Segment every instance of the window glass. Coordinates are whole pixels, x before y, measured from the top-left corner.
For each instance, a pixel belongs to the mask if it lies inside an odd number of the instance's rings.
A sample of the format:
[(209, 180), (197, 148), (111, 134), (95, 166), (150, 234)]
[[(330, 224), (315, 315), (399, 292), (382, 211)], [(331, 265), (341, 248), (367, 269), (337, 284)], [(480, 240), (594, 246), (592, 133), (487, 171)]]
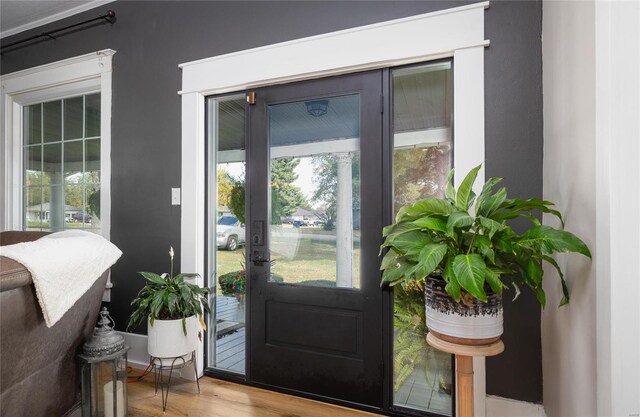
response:
[(209, 248), (209, 268), (212, 272), (209, 284), (212, 298), (211, 302), (213, 314), (209, 315), (209, 345), (208, 366), (222, 370), (239, 374), (245, 374), (245, 329), (246, 275), (245, 240), (246, 236), (245, 219), (245, 95), (236, 95), (208, 99), (209, 110), (208, 129), (210, 155), (209, 188)]
[[(447, 62), (392, 70), (393, 92), (393, 133), (394, 151), (393, 155), (394, 217), (401, 207), (425, 198), (443, 196), (445, 180), (452, 162), (452, 123), (451, 62)], [(452, 380), (451, 355), (435, 350), (426, 343), (426, 334), (424, 298), (424, 286), (416, 284), (404, 287), (399, 285), (394, 288), (394, 405), (452, 416), (451, 384)]]
[[(23, 180), (24, 228), (28, 230), (58, 231), (71, 228), (88, 230), (100, 234), (99, 208), (100, 204), (100, 165), (99, 94), (93, 94), (27, 106), (24, 109), (24, 136), (23, 140), (24, 170)], [(92, 116), (99, 121), (91, 133), (92, 139), (86, 140), (84, 125), (87, 118), (85, 102), (88, 97), (98, 101), (97, 113)]]
[[(59, 99), (58, 101), (48, 102), (43, 104), (43, 115), (42, 122), (43, 138), (44, 142), (54, 142), (62, 140), (62, 103)], [(38, 123), (38, 121), (34, 119), (33, 123)]]
[(36, 105), (24, 106), (24, 144), (30, 145), (31, 144), (38, 144), (42, 142), (42, 104), (34, 104)]
[(84, 118), (83, 105), (84, 97), (75, 97), (73, 98), (63, 100), (64, 104), (64, 139), (66, 140), (82, 138)]
[(99, 137), (100, 133), (101, 111), (100, 94), (94, 94), (85, 96), (85, 137)]
[(268, 109), (270, 156), (270, 250), (271, 259), (269, 279), (276, 282), (313, 286), (353, 288), (360, 288), (360, 95), (350, 95), (272, 105)]

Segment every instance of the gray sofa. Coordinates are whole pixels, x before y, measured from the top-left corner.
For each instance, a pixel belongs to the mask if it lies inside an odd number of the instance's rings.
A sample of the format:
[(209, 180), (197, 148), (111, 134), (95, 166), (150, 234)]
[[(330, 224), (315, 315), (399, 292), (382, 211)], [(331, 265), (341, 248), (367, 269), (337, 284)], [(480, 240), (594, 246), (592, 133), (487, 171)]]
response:
[[(23, 265), (5, 257), (0, 257), (0, 413), (2, 417), (26, 416), (33, 417), (49, 417), (62, 416), (72, 411), (79, 402), (80, 394), (79, 364), (76, 357), (87, 337), (91, 335), (95, 325), (107, 279), (108, 271), (104, 272), (87, 293), (51, 328), (47, 328), (35, 292), (30, 273)], [(0, 232), (0, 246), (38, 239), (47, 234), (43, 232), (10, 232)]]

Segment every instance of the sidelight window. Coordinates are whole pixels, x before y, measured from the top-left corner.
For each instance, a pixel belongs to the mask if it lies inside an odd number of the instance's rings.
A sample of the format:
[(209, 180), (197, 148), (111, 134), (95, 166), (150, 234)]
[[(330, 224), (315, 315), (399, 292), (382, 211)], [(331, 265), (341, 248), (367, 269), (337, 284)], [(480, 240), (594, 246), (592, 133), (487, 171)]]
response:
[[(425, 198), (443, 196), (446, 176), (452, 165), (452, 74), (451, 61), (392, 70), (393, 106), (393, 217), (401, 207)], [(451, 394), (452, 380), (451, 355), (436, 350), (426, 343), (426, 334), (424, 300), (424, 287), (413, 284), (406, 287), (394, 286), (394, 405), (442, 414), (451, 415)]]
[(209, 98), (207, 102), (209, 113), (208, 133), (210, 146), (208, 191), (209, 201), (209, 231), (210, 241), (209, 270), (213, 272), (209, 281), (213, 314), (209, 315), (209, 345), (208, 366), (224, 371), (240, 374), (245, 374), (245, 351), (246, 325), (245, 312), (247, 284), (245, 246), (246, 236), (245, 213), (245, 95), (232, 95), (230, 96)]

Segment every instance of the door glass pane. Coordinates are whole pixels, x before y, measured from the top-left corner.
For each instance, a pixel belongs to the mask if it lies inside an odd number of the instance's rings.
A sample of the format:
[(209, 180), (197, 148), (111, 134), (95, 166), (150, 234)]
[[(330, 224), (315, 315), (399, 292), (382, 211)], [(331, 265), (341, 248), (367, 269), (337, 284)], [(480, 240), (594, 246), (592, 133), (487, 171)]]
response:
[(243, 95), (208, 99), (209, 125), (208, 129), (210, 154), (209, 189), (209, 240), (211, 249), (209, 259), (211, 301), (214, 313), (209, 318), (210, 322), (208, 366), (227, 371), (241, 374), (245, 374), (245, 305), (246, 301), (245, 217), (244, 197), (245, 183), (245, 99)]
[[(393, 130), (394, 152), (393, 158), (394, 216), (402, 206), (413, 203), (420, 199), (443, 196), (445, 180), (452, 162), (452, 145), (451, 128), (452, 124), (451, 63), (447, 62), (415, 67), (392, 70), (393, 94)], [(424, 287), (416, 284), (405, 287), (398, 285), (394, 289), (394, 405), (448, 415), (452, 414), (451, 386), (452, 380), (451, 355), (435, 350), (426, 343), (426, 333), (424, 299)]]
[(269, 281), (314, 286), (360, 288), (360, 204), (360, 171), (359, 167), (360, 143), (360, 95), (348, 95), (268, 106), (270, 157), (270, 224), (269, 233), (271, 268)]

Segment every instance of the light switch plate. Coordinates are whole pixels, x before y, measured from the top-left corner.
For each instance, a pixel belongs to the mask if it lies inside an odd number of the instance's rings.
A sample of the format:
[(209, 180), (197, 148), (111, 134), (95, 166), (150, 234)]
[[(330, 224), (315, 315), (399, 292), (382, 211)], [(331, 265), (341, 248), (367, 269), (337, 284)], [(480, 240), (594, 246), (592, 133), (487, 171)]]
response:
[(181, 203), (181, 189), (179, 188), (172, 188), (171, 191), (171, 201), (172, 205), (180, 205)]

